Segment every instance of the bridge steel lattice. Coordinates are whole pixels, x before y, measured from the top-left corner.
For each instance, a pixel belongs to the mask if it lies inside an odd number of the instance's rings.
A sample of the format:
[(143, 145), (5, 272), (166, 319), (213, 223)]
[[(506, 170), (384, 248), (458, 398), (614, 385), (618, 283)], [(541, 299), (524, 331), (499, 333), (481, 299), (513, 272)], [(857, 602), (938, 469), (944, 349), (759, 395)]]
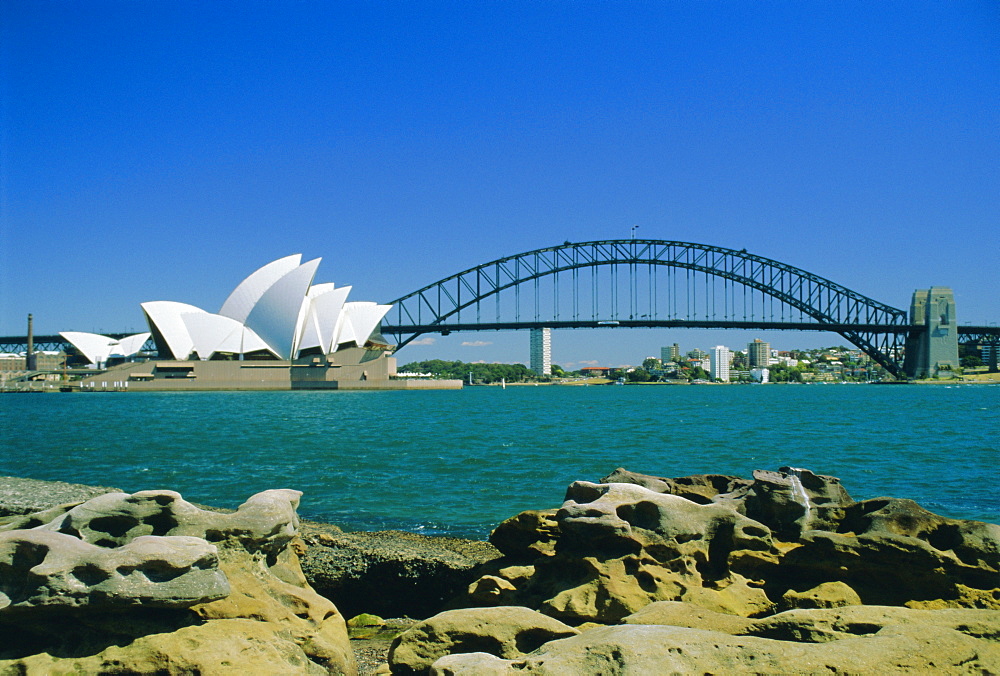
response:
[(802, 269), (741, 250), (685, 242), (642, 239), (627, 239), (565, 244), (506, 257), (465, 270), (391, 302), (394, 306), (381, 325), (383, 334), (394, 339), (400, 349), (422, 334), (527, 328), (640, 327), (703, 327), (833, 331), (854, 344), (896, 377), (903, 377), (902, 354), (907, 335), (923, 329), (909, 323), (906, 311), (885, 304)]

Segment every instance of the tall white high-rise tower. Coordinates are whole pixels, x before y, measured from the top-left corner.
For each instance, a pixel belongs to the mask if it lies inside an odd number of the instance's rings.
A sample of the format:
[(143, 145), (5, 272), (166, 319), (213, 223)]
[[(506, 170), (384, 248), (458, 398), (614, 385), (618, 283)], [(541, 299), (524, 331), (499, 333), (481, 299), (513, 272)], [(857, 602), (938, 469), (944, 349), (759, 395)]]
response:
[(728, 383), (730, 379), (730, 367), (732, 355), (731, 351), (726, 347), (720, 345), (713, 348), (710, 353), (710, 374), (713, 379), (717, 379)]
[(551, 328), (539, 328), (530, 330), (530, 367), (538, 376), (551, 375)]

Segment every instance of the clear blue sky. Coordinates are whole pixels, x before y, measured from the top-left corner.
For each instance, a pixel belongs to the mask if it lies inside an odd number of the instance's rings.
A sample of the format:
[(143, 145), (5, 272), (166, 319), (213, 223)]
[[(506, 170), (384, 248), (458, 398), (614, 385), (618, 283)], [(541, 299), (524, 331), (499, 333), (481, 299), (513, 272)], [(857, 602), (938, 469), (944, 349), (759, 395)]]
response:
[[(802, 268), (897, 307), (907, 307), (912, 290), (938, 284), (955, 288), (961, 323), (1000, 322), (1000, 5), (992, 1), (906, 2), (153, 2), (6, 0), (0, 4), (0, 220), (0, 335), (24, 334), (26, 314), (35, 313), (36, 332), (144, 330), (140, 301), (177, 299), (215, 312), (235, 284), (260, 265), (293, 252), (324, 259), (317, 280), (354, 285), (353, 299), (388, 301), (457, 271), (507, 255), (560, 243), (636, 235), (741, 248)], [(622, 330), (555, 332), (553, 360), (566, 365), (637, 363), (665, 344), (744, 347), (754, 333)], [(501, 361), (527, 360), (527, 333), (457, 334), (399, 352), (400, 362), (430, 358)], [(763, 334), (776, 348), (841, 344), (837, 335)]]

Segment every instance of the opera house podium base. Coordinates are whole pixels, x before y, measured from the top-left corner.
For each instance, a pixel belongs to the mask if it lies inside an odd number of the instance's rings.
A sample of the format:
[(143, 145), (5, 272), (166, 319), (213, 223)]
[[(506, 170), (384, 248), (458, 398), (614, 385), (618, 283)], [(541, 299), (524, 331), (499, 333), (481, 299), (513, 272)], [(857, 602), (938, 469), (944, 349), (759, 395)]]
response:
[(127, 363), (87, 377), (80, 382), (80, 391), (223, 391), (326, 390), (389, 390), (462, 389), (462, 381), (396, 378), (396, 361), (389, 351), (380, 349), (348, 348), (326, 355), (305, 356), (293, 361), (271, 360), (167, 360)]

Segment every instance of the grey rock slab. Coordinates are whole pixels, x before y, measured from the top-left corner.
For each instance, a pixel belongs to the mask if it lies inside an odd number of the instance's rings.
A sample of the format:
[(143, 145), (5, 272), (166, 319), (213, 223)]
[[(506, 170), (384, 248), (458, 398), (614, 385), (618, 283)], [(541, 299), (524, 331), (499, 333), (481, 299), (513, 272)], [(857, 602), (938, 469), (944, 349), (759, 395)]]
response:
[(33, 529), (0, 533), (0, 613), (45, 607), (119, 608), (137, 606), (182, 608), (227, 597), (230, 591), (226, 575), (219, 569), (216, 547), (199, 538), (179, 536), (142, 536), (121, 547), (103, 548), (62, 533)]
[[(90, 543), (105, 547), (121, 546), (142, 535), (162, 535), (198, 537), (212, 542), (233, 539), (258, 550), (276, 551), (282, 549), (296, 535), (298, 523), (297, 509), (301, 492), (288, 489), (274, 489), (253, 495), (234, 512), (224, 513), (204, 510), (186, 501), (176, 491), (160, 490), (141, 491), (131, 494), (117, 492), (104, 494), (67, 509), (37, 528), (71, 535)], [(50, 517), (54, 509), (46, 513)]]
[(0, 476), (0, 517), (28, 514), (45, 510), (55, 506), (69, 503), (78, 504), (101, 494), (120, 491), (115, 488), (92, 486), (56, 481), (45, 481), (33, 479), (5, 476)]

